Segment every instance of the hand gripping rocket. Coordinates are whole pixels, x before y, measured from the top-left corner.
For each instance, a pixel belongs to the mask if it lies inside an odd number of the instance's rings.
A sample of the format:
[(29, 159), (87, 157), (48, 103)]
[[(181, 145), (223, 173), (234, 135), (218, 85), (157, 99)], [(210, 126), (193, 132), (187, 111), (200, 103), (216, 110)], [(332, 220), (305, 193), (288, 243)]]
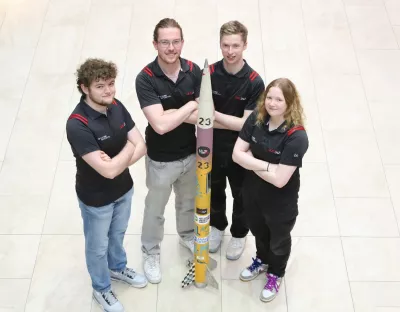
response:
[(196, 163), (197, 189), (195, 203), (195, 214), (194, 223), (195, 233), (194, 256), (193, 260), (188, 260), (187, 266), (189, 267), (189, 271), (182, 282), (182, 289), (194, 282), (195, 286), (201, 288), (206, 287), (208, 283), (212, 287), (218, 288), (218, 284), (211, 272), (217, 265), (217, 261), (209, 257), (209, 240), (210, 218), (211, 180), (212, 159), (213, 133), (214, 105), (212, 95), (211, 79), (207, 60), (206, 59), (203, 71), (198, 109), (197, 130)]

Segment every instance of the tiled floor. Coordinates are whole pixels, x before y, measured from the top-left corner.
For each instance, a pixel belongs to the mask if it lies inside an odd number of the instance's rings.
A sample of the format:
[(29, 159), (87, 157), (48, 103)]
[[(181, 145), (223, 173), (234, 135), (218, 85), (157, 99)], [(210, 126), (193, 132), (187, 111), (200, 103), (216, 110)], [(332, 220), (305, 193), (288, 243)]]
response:
[[(156, 56), (151, 42), (154, 25), (163, 17), (173, 16), (182, 24), (186, 41), (183, 55), (202, 66), (205, 58), (212, 62), (219, 60), (218, 33), (221, 23), (237, 18), (249, 27), (249, 45), (245, 57), (267, 82), (279, 76), (289, 77), (298, 85), (306, 110), (310, 147), (303, 167), (299, 217), (294, 232), (293, 252), (284, 285), (278, 298), (270, 304), (260, 303), (258, 296), (264, 282), (260, 279), (250, 283), (239, 282), (238, 275), (254, 253), (253, 237), (249, 236), (244, 256), (236, 262), (225, 260), (225, 250), (229, 236), (225, 238), (221, 253), (215, 256), (220, 266), (214, 271), (221, 289), (180, 289), (180, 283), (186, 271), (184, 260), (190, 255), (178, 245), (172, 196), (166, 212), (166, 234), (162, 247), (163, 282), (157, 286), (151, 285), (141, 290), (115, 285), (116, 292), (128, 311), (165, 312), (197, 311), (230, 312), (240, 311), (339, 312), (400, 312), (400, 140), (397, 134), (400, 111), (400, 0), (129, 0), (0, 0), (0, 108), (3, 118), (0, 126), (0, 312), (7, 312), (94, 312), (100, 309), (92, 302), (90, 281), (85, 266), (81, 218), (74, 192), (74, 163), (64, 132), (66, 118), (78, 99), (73, 75), (77, 65), (87, 57), (101, 57), (115, 61), (119, 65), (118, 96), (126, 105), (143, 133), (146, 123), (137, 101), (133, 84), (136, 74)], [(136, 184), (132, 214), (126, 242), (130, 265), (141, 270), (140, 233), (146, 189), (144, 183), (144, 162), (140, 162), (131, 168)]]

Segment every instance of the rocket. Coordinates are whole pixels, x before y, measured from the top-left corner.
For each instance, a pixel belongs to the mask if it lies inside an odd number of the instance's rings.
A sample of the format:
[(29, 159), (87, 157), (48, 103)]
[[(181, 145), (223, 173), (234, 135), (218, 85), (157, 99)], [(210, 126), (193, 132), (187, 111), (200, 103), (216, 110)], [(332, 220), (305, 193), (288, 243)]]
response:
[(196, 130), (197, 130), (196, 157), (196, 168), (197, 186), (195, 202), (195, 208), (194, 227), (195, 231), (194, 244), (194, 256), (193, 261), (189, 261), (188, 266), (190, 269), (182, 283), (183, 288), (193, 282), (197, 288), (202, 288), (208, 285), (218, 288), (218, 284), (210, 271), (217, 266), (217, 262), (209, 256), (209, 241), (210, 219), (211, 179), (213, 144), (213, 131), (214, 105), (212, 95), (211, 78), (207, 59), (206, 58), (203, 72), (198, 109), (198, 114)]

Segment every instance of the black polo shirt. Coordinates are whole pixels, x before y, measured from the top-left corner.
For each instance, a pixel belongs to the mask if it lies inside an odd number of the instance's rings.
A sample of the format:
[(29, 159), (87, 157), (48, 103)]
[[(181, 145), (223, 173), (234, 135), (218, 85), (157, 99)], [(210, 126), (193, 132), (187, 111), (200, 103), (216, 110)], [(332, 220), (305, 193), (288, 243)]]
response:
[[(245, 110), (254, 110), (257, 104), (257, 100), (265, 88), (262, 78), (250, 67), (246, 61), (240, 71), (234, 75), (227, 72), (224, 67), (223, 60), (210, 65), (210, 69), (213, 97), (214, 105), (216, 111), (229, 115), (242, 118)], [(239, 132), (230, 130), (220, 129), (214, 129), (214, 149), (216, 152), (232, 155), (233, 148), (238, 136)]]
[(115, 99), (112, 105), (109, 105), (105, 115), (91, 108), (84, 100), (84, 96), (82, 96), (80, 102), (76, 107), (68, 119), (66, 127), (67, 137), (72, 149), (76, 162), (77, 171), (76, 174), (76, 191), (80, 200), (87, 205), (97, 207), (103, 206), (111, 203), (119, 198), (131, 189), (133, 185), (133, 181), (127, 167), (121, 174), (113, 179), (109, 179), (102, 176), (81, 158), (86, 154), (95, 151), (100, 150), (104, 152), (112, 158), (116, 156), (123, 149), (127, 142), (127, 133), (134, 128), (135, 124), (129, 113), (120, 101)]
[[(156, 58), (153, 62), (147, 65), (138, 75), (136, 79), (136, 91), (141, 108), (156, 104), (162, 104), (164, 110), (173, 109), (179, 109), (188, 102), (199, 97), (201, 80), (201, 71), (198, 65), (181, 57), (181, 69), (176, 83), (167, 77), (161, 69)], [(160, 135), (148, 124), (145, 134), (148, 155), (152, 160), (164, 162), (174, 161), (186, 157), (191, 154), (195, 153), (196, 146), (195, 125), (189, 124), (184, 122), (170, 132)]]
[(302, 160), (308, 148), (308, 136), (303, 126), (295, 126), (289, 127), (284, 123), (274, 130), (269, 131), (268, 126), (268, 119), (263, 125), (256, 125), (256, 117), (258, 112), (256, 109), (248, 118), (240, 132), (239, 137), (250, 144), (250, 149), (254, 157), (274, 164), (281, 164), (297, 167), (292, 176), (284, 187), (278, 188), (272, 184), (263, 180), (252, 171), (248, 171), (248, 176), (245, 182), (244, 192), (249, 192), (258, 197), (260, 201), (265, 201), (265, 207), (273, 216), (282, 220), (286, 219), (289, 220), (296, 216), (298, 212), (297, 207), (298, 194), (300, 186), (300, 177), (299, 168), (302, 167)]

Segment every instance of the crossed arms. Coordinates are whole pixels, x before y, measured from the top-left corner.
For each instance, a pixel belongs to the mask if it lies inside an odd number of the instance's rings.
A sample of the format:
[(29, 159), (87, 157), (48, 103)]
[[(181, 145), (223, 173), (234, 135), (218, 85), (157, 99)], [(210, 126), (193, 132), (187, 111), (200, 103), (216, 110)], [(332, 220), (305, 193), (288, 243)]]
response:
[[(171, 109), (164, 111), (162, 108), (161, 104), (157, 104), (144, 108), (143, 110), (150, 123), (155, 131), (160, 134), (163, 134), (167, 132), (162, 132), (158, 125), (160, 120), (154, 117), (154, 113), (157, 116), (163, 115), (164, 119), (168, 124), (166, 128), (172, 130), (183, 122), (193, 124), (197, 124), (198, 113), (197, 106), (191, 111), (189, 115), (178, 114), (183, 118), (178, 120), (181, 122), (175, 124), (172, 119), (169, 118), (170, 115), (177, 114), (184, 106), (179, 109)], [(240, 131), (243, 125), (247, 118), (252, 112), (251, 110), (245, 110), (243, 117), (238, 117), (229, 115), (214, 111), (214, 128), (231, 130), (236, 131)], [(151, 123), (149, 118), (153, 119)], [(150, 108), (154, 106), (157, 108)], [(152, 122), (154, 123), (154, 128), (152, 123)], [(195, 101), (198, 102), (198, 99)]]
[(252, 170), (262, 179), (270, 183), (279, 188), (283, 187), (287, 184), (297, 167), (281, 164), (272, 164), (262, 160), (255, 158), (250, 150), (250, 144), (239, 137), (236, 142), (233, 152), (232, 159), (241, 166), (248, 170)]
[(119, 154), (112, 158), (111, 158), (106, 154), (102, 151), (98, 150), (87, 154), (82, 157), (84, 161), (85, 161), (102, 176), (109, 179), (113, 179), (123, 172), (127, 167), (133, 164), (146, 154), (147, 150), (146, 145), (142, 136), (135, 125), (128, 133), (127, 138), (127, 142), (126, 144)]

